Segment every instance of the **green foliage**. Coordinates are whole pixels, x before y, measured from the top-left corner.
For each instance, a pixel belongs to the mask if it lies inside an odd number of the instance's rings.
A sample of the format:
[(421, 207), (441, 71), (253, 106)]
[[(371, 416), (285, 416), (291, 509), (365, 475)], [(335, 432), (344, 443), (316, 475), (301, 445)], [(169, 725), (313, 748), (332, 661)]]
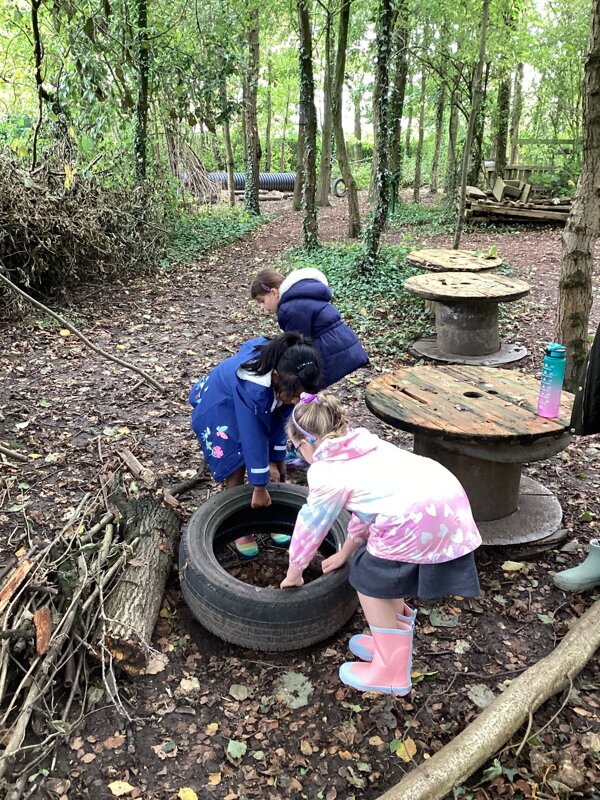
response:
[(192, 214), (188, 212), (174, 213), (167, 221), (168, 238), (167, 253), (163, 266), (174, 263), (191, 261), (204, 253), (217, 247), (223, 247), (253, 232), (265, 221), (265, 217), (248, 214), (238, 207), (213, 206), (198, 214)]
[(398, 203), (396, 207), (394, 214), (389, 217), (388, 224), (391, 229), (407, 226), (420, 226), (419, 235), (435, 235), (443, 233), (451, 233), (454, 227), (456, 216), (455, 212), (440, 205), (432, 206)]
[(344, 319), (356, 332), (368, 351), (373, 355), (395, 357), (417, 338), (431, 332), (431, 321), (422, 301), (404, 290), (403, 283), (405, 279), (421, 272), (405, 263), (410, 248), (396, 245), (381, 248), (377, 268), (367, 277), (356, 273), (355, 264), (362, 252), (360, 244), (334, 244), (309, 252), (301, 248), (293, 249), (284, 254), (280, 268), (286, 273), (294, 269), (313, 267), (321, 270), (326, 274), (333, 293), (333, 301)]

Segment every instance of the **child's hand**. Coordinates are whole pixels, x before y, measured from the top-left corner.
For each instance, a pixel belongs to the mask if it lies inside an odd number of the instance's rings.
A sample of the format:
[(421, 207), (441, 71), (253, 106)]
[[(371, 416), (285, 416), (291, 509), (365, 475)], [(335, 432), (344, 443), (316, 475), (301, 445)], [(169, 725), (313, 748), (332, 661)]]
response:
[(327, 558), (322, 561), (322, 570), (325, 575), (330, 572), (340, 568), (346, 563), (347, 559), (347, 555), (340, 551)]
[(269, 493), (265, 486), (255, 486), (253, 492), (251, 502), (251, 508), (255, 509), (256, 508), (267, 507), (271, 505), (272, 501)]
[(302, 571), (294, 567), (290, 566), (287, 573), (286, 578), (281, 582), (280, 587), (281, 589), (299, 587), (304, 584), (304, 580), (302, 576)]
[(270, 476), (270, 482), (285, 482), (285, 461), (279, 461), (277, 462), (272, 462), (269, 464)]

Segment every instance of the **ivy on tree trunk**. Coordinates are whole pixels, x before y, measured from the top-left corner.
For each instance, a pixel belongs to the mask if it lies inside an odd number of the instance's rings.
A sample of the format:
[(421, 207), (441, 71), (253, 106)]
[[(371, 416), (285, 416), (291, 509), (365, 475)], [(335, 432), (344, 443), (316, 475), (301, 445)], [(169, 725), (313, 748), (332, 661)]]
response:
[(148, 0), (137, 0), (137, 26), (136, 37), (137, 41), (138, 91), (136, 107), (136, 120), (134, 138), (135, 170), (136, 177), (139, 182), (145, 180), (147, 173), (147, 135), (149, 96), (149, 59), (150, 53), (149, 49), (150, 45), (148, 37)]
[(377, 116), (375, 121), (377, 148), (377, 165), (375, 185), (376, 189), (376, 205), (372, 220), (365, 231), (364, 238), (365, 252), (359, 260), (359, 268), (363, 271), (372, 271), (377, 263), (380, 241), (387, 219), (389, 204), (388, 138), (389, 83), (389, 68), (393, 25), (395, 17), (392, 0), (381, 0), (378, 15), (377, 60), (374, 90), (374, 104), (377, 109)]
[(600, 180), (600, 4), (594, 3), (589, 46), (584, 73), (583, 112), (583, 151), (582, 166), (575, 197), (562, 235), (562, 252), (556, 327), (556, 340), (567, 346), (566, 388), (572, 390), (576, 387), (578, 375), (588, 350), (588, 327), (593, 298), (592, 293), (592, 276), (595, 244), (600, 234), (600, 196), (598, 190)]
[(244, 198), (244, 208), (249, 214), (260, 215), (259, 196), (259, 179), (260, 145), (258, 130), (257, 107), (257, 98), (259, 63), (259, 10), (257, 5), (250, 12), (248, 35), (248, 62), (246, 78), (245, 115), (246, 145), (246, 168)]
[(314, 83), (312, 59), (312, 36), (310, 16), (308, 6), (308, 0), (297, 0), (297, 7), (300, 35), (299, 67), (300, 81), (300, 104), (299, 111), (301, 135), (304, 139), (304, 175), (302, 197), (304, 213), (303, 224), (303, 232), (304, 246), (310, 250), (318, 245), (318, 233), (316, 207), (316, 113), (314, 101)]

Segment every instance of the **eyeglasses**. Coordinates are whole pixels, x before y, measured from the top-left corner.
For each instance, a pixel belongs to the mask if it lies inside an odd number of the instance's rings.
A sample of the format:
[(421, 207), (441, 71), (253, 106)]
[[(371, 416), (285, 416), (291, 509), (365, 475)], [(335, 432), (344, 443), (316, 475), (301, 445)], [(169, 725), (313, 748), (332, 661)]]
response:
[(297, 454), (297, 448), (291, 440), (288, 440), (287, 445), (287, 452), (291, 454)]

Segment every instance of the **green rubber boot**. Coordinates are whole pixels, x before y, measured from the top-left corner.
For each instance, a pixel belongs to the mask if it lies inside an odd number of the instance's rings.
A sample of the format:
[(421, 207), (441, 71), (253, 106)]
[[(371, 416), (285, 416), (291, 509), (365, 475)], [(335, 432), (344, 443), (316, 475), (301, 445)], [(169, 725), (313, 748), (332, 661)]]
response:
[(592, 588), (597, 585), (600, 585), (600, 539), (591, 539), (589, 546), (589, 552), (587, 557), (583, 563), (576, 567), (557, 573), (553, 579), (555, 584), (560, 588), (566, 591), (580, 592)]

